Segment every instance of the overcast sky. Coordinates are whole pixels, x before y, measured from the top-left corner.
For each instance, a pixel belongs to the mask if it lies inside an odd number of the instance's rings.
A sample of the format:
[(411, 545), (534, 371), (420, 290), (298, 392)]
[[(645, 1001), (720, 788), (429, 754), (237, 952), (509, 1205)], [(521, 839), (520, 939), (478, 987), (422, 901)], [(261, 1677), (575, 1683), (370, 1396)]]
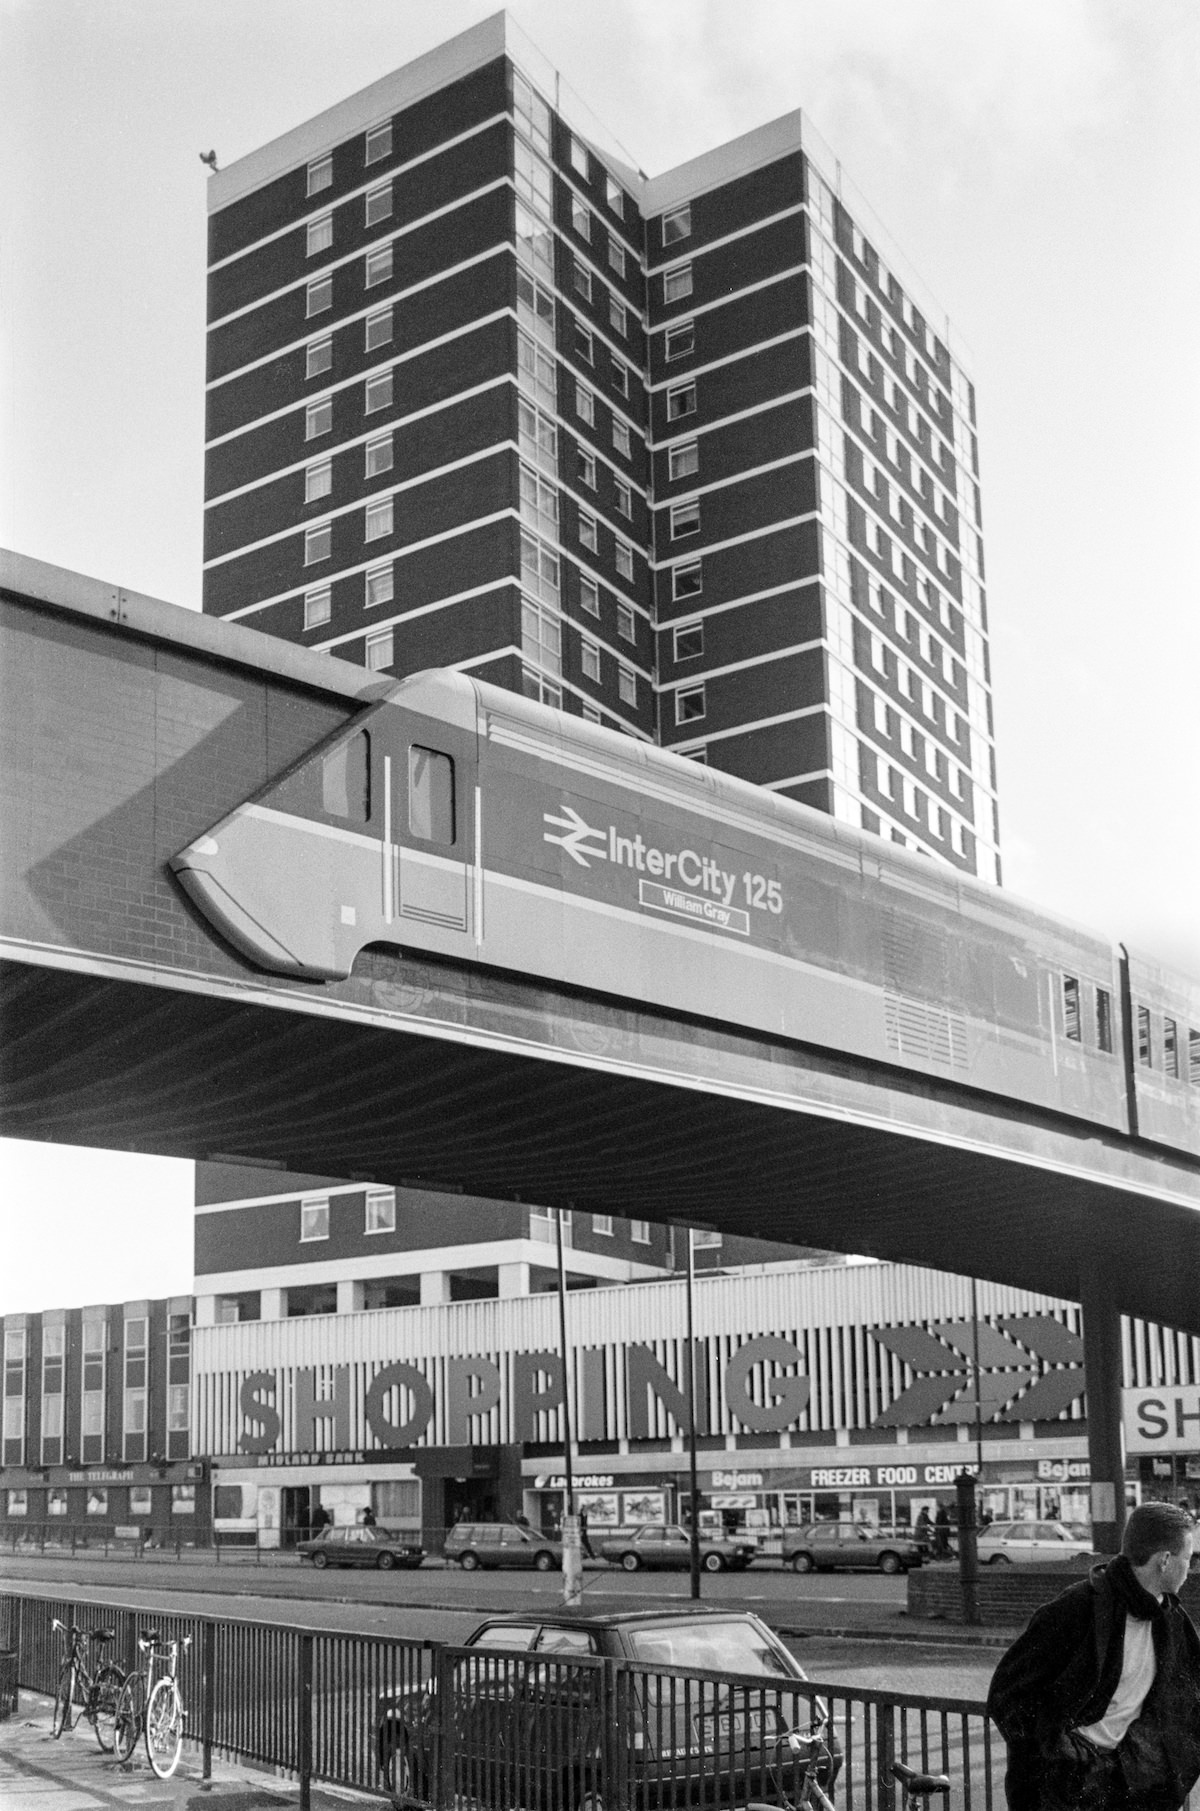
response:
[[(801, 106), (904, 255), (947, 314), (977, 384), (1005, 885), (1050, 909), (1200, 974), (1200, 765), (1197, 748), (1200, 617), (1195, 546), (1200, 490), (1200, 337), (1195, 328), (1200, 267), (1200, 5), (1178, 0), (521, 0), (513, 16), (650, 175)], [(0, 544), (195, 609), (200, 601), (206, 173), (197, 154), (214, 146), (224, 166), (496, 10), (463, 0), (0, 0), (0, 311)], [(0, 1145), (0, 1311), (187, 1291), (190, 1285), (190, 1166)]]

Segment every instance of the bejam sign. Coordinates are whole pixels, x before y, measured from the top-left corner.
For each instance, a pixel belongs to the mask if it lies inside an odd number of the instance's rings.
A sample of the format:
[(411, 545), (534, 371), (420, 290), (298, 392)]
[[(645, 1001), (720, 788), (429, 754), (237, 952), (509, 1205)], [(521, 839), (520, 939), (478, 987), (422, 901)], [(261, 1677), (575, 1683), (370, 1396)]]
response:
[(1200, 1386), (1165, 1386), (1160, 1388), (1138, 1388), (1124, 1390), (1124, 1419), (1127, 1454), (1200, 1453)]
[[(502, 1363), (488, 1357), (450, 1357), (445, 1364), (445, 1398), (438, 1416), (432, 1387), (420, 1367), (406, 1361), (387, 1364), (376, 1370), (356, 1401), (353, 1393), (363, 1368), (346, 1365), (259, 1371), (242, 1377), (238, 1399), (241, 1422), (236, 1449), (244, 1454), (299, 1453), (369, 1447), (404, 1450), (419, 1444), (472, 1445), (482, 1438), (478, 1420), (499, 1410), (501, 1442), (525, 1442), (547, 1438), (545, 1418), (563, 1407), (562, 1359), (556, 1351), (513, 1352)], [(804, 1357), (795, 1345), (780, 1336), (762, 1335), (747, 1340), (728, 1358), (722, 1380), (726, 1410), (741, 1426), (753, 1432), (781, 1432), (798, 1424), (809, 1399), (810, 1381), (799, 1372)], [(688, 1397), (648, 1346), (631, 1344), (624, 1352), (625, 1432), (632, 1439), (654, 1438), (663, 1411), (681, 1434), (688, 1430)], [(612, 1438), (617, 1433), (605, 1386), (605, 1352), (587, 1347), (575, 1353), (575, 1437), (582, 1439)], [(696, 1421), (698, 1433), (713, 1432), (707, 1397), (707, 1364), (696, 1366)]]

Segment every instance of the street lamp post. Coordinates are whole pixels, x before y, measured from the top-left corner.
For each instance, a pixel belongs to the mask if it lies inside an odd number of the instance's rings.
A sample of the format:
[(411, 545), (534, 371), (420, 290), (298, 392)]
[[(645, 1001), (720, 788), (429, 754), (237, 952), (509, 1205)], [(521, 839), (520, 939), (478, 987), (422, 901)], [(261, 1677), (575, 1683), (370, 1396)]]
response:
[(565, 1604), (578, 1606), (582, 1592), (582, 1560), (579, 1521), (575, 1511), (572, 1456), (571, 1372), (566, 1319), (566, 1280), (563, 1239), (563, 1209), (556, 1209), (560, 1350), (563, 1378), (564, 1511), (562, 1527), (563, 1541), (563, 1599)]
[(700, 1538), (699, 1523), (696, 1408), (694, 1315), (694, 1249), (693, 1230), (690, 1225), (686, 1228), (687, 1238), (686, 1302), (687, 1378), (689, 1470), (691, 1514), (690, 1523), (690, 1595), (693, 1600), (699, 1600), (701, 1593)]

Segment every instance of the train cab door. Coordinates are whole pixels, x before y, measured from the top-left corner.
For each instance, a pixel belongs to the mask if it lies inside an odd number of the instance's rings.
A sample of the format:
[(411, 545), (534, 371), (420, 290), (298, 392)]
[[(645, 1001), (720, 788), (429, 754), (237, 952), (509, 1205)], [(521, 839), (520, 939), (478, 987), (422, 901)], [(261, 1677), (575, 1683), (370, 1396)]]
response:
[(452, 726), (412, 717), (386, 757), (384, 780), (389, 808), (385, 842), (385, 912), (402, 926), (406, 920), (472, 936), (475, 816), (473, 738)]

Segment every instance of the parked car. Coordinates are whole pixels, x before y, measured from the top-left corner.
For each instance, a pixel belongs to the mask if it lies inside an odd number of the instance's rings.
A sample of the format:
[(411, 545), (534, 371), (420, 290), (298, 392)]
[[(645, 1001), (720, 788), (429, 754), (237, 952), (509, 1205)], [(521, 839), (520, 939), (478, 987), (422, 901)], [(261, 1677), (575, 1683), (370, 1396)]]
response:
[(875, 1531), (857, 1524), (828, 1522), (785, 1529), (782, 1542), (783, 1563), (797, 1573), (821, 1570), (877, 1570), (886, 1574), (904, 1572), (923, 1563), (924, 1553), (917, 1541), (906, 1535)]
[[(397, 1807), (430, 1797), (437, 1724), (443, 1722), (443, 1759), (454, 1771), (446, 1790), (491, 1811), (558, 1804), (565, 1811), (600, 1811), (623, 1786), (631, 1804), (687, 1805), (703, 1775), (705, 1804), (741, 1804), (772, 1789), (763, 1758), (774, 1758), (789, 1727), (808, 1732), (815, 1716), (828, 1717), (822, 1701), (800, 1691), (807, 1677), (791, 1651), (753, 1613), (706, 1607), (600, 1613), (565, 1609), (491, 1617), (474, 1630), (442, 1676), (453, 1702), (441, 1708), (436, 1684), (382, 1693), (377, 1705), (376, 1750), (383, 1782)], [(827, 1752), (816, 1777), (830, 1793), (841, 1765), (841, 1750), (831, 1730), (825, 1730)], [(806, 1764), (788, 1759), (773, 1778), (786, 1778), (789, 1798), (798, 1799)], [(627, 1663), (612, 1689), (604, 1690), (604, 1660)], [(617, 1756), (622, 1783), (606, 1778), (606, 1763)], [(676, 1669), (704, 1669), (692, 1674), (682, 1686)]]
[[(599, 1556), (631, 1572), (643, 1567), (688, 1569), (691, 1562), (691, 1535), (682, 1525), (648, 1525), (630, 1533), (603, 1540), (598, 1549)], [(700, 1563), (704, 1570), (715, 1573), (728, 1569), (745, 1569), (756, 1556), (758, 1549), (754, 1542), (700, 1534)]]
[(457, 1562), (465, 1571), (482, 1567), (521, 1567), (548, 1571), (562, 1566), (562, 1546), (559, 1540), (520, 1523), (491, 1523), (459, 1522), (448, 1532), (444, 1547), (445, 1559)]
[[(636, 1572), (642, 1567), (672, 1567), (685, 1569), (691, 1566), (691, 1534), (677, 1523), (652, 1523), (648, 1528), (637, 1528), (628, 1534), (619, 1534), (598, 1544), (599, 1557), (610, 1560), (615, 1567), (624, 1567), (625, 1572)], [(730, 1541), (719, 1534), (700, 1534), (700, 1563), (706, 1572), (740, 1572), (758, 1553), (757, 1545), (751, 1541)]]
[(979, 1533), (977, 1540), (978, 1555), (981, 1564), (999, 1565), (1015, 1563), (1028, 1564), (1062, 1563), (1077, 1557), (1092, 1556), (1093, 1550), (1090, 1533), (1079, 1524), (1025, 1520), (993, 1523)]
[(383, 1527), (354, 1525), (350, 1526), (327, 1526), (315, 1537), (297, 1543), (295, 1550), (301, 1560), (310, 1560), (315, 1568), (323, 1569), (329, 1566), (363, 1566), (385, 1571), (400, 1567), (417, 1567), (425, 1556), (425, 1549), (397, 1532)]

